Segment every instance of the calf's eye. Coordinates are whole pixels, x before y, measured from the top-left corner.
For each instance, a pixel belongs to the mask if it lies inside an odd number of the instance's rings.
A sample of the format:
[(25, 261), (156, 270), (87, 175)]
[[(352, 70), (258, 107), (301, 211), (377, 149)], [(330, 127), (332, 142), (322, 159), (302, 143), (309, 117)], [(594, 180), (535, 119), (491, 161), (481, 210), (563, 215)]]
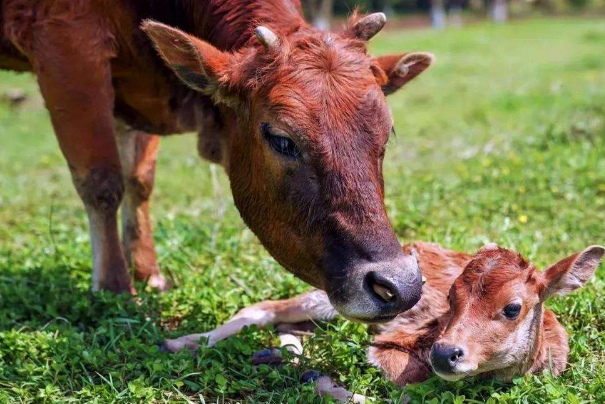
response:
[(517, 303), (513, 303), (504, 307), (503, 311), (503, 315), (507, 318), (511, 320), (516, 319), (519, 315), (521, 311), (521, 305)]
[(261, 131), (264, 138), (268, 143), (271, 148), (276, 152), (288, 158), (293, 159), (298, 159), (301, 155), (300, 151), (292, 139), (288, 137), (277, 134), (273, 129), (270, 124), (266, 123), (261, 123)]

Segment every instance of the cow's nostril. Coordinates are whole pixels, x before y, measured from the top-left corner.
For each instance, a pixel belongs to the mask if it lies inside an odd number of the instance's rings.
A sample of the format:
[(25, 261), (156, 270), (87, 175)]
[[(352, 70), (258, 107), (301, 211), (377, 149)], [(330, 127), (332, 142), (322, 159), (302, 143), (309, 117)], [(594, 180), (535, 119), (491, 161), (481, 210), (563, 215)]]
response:
[(386, 287), (377, 283), (375, 283), (372, 287), (374, 292), (383, 300), (386, 302), (389, 302), (395, 299), (396, 295), (390, 290)]
[(387, 279), (376, 273), (372, 271), (367, 274), (366, 281), (371, 291), (376, 299), (383, 303), (389, 304), (390, 303), (394, 304), (398, 302), (399, 296), (395, 286)]

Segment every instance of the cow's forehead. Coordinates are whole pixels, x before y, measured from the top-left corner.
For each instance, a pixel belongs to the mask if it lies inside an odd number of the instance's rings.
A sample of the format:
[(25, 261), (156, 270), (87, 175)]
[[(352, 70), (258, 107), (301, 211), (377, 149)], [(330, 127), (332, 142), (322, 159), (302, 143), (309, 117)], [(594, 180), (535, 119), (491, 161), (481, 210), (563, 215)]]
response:
[(278, 84), (269, 90), (269, 111), (297, 127), (316, 128), (327, 125), (344, 129), (349, 126), (361, 129), (366, 127), (365, 131), (382, 130), (384, 125), (388, 131), (392, 122), (391, 112), (379, 86), (373, 85), (360, 86), (350, 89), (334, 86), (319, 80), (311, 86), (298, 86), (291, 83)]
[(369, 136), (378, 143), (384, 142), (389, 133), (392, 122), (391, 114), (372, 66), (373, 61), (366, 51), (365, 44), (332, 34), (320, 33), (296, 39), (284, 46), (285, 55), (272, 63), (270, 77), (265, 81), (268, 97), (269, 109), (274, 116), (286, 122), (295, 129), (300, 128), (302, 134), (357, 136)]
[(366, 53), (365, 44), (349, 39), (327, 33), (314, 33), (316, 34), (300, 37), (285, 45), (282, 50), (283, 54), (270, 64), (273, 71), (273, 81), (277, 84), (288, 85), (307, 93), (332, 92), (364, 93), (369, 85), (377, 85), (377, 81), (371, 68), (373, 62), (370, 56)]
[[(284, 75), (275, 80), (268, 94), (269, 106), (274, 113), (299, 124), (302, 127), (319, 129), (329, 127), (333, 130), (348, 132), (354, 127), (359, 129), (365, 125), (372, 130), (377, 129), (383, 129), (381, 123), (392, 124), (392, 117), (385, 98), (380, 87), (369, 69), (365, 72), (342, 72), (337, 69), (330, 71), (314, 68), (307, 68), (301, 65), (287, 75)], [(376, 120), (380, 123), (376, 126)]]

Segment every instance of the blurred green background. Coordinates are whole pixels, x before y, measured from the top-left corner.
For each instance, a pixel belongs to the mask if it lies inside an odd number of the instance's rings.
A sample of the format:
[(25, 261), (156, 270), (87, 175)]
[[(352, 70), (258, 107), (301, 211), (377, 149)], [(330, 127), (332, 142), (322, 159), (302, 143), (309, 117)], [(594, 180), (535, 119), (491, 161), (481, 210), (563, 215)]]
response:
[[(594, 281), (581, 292), (549, 303), (571, 334), (570, 368), (556, 380), (549, 375), (518, 378), (512, 385), (474, 380), (450, 383), (437, 379), (401, 390), (382, 379), (379, 372), (364, 362), (369, 337), (365, 326), (340, 320), (322, 326), (315, 337), (306, 340), (306, 355), (300, 367), (288, 365), (277, 369), (249, 364), (251, 353), (278, 341), (273, 330), (249, 330), (210, 349), (203, 349), (194, 361), (187, 352), (174, 355), (159, 353), (155, 345), (165, 337), (212, 329), (243, 306), (263, 299), (289, 297), (308, 288), (279, 267), (244, 225), (234, 207), (224, 172), (196, 157), (195, 136), (187, 135), (162, 139), (152, 213), (160, 265), (176, 287), (164, 294), (142, 293), (136, 302), (106, 294), (90, 295), (91, 257), (85, 212), (75, 192), (32, 75), (0, 72), (0, 363), (0, 402), (117, 402), (296, 403), (321, 401), (311, 387), (298, 384), (299, 371), (312, 368), (329, 373), (351, 390), (379, 398), (429, 403), (605, 403), (605, 271), (600, 268)], [(398, 135), (390, 140), (385, 164), (386, 204), (400, 241), (436, 241), (448, 247), (472, 252), (488, 239), (517, 250), (542, 267), (587, 246), (605, 241), (605, 19), (581, 17), (516, 19), (507, 24), (465, 23), (465, 27), (403, 31), (393, 28), (378, 35), (371, 45), (374, 54), (409, 51), (428, 51), (436, 54), (437, 64), (390, 99)], [(15, 103), (15, 93), (26, 97)]]
[(390, 17), (398, 16), (400, 25), (415, 27), (432, 26), (437, 29), (442, 29), (447, 26), (461, 26), (473, 21), (490, 20), (498, 23), (531, 17), (582, 16), (588, 16), (592, 17), (605, 15), (605, 0), (600, 0), (301, 0), (305, 12), (311, 22), (322, 28), (326, 28), (337, 23), (348, 16), (355, 9), (365, 12), (383, 12)]

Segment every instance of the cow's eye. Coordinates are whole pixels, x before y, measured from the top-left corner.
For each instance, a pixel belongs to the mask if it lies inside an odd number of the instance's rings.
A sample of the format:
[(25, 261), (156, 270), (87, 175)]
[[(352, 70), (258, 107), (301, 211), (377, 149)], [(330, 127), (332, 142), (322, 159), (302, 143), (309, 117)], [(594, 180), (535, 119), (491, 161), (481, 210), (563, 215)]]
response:
[(516, 319), (519, 315), (521, 311), (521, 305), (517, 303), (513, 303), (504, 307), (503, 311), (503, 315), (508, 319), (512, 320)]
[(262, 123), (261, 126), (262, 135), (267, 142), (274, 151), (282, 155), (291, 159), (298, 159), (301, 155), (300, 151), (296, 145), (293, 140), (288, 137), (277, 134), (273, 129), (270, 124), (266, 123)]

